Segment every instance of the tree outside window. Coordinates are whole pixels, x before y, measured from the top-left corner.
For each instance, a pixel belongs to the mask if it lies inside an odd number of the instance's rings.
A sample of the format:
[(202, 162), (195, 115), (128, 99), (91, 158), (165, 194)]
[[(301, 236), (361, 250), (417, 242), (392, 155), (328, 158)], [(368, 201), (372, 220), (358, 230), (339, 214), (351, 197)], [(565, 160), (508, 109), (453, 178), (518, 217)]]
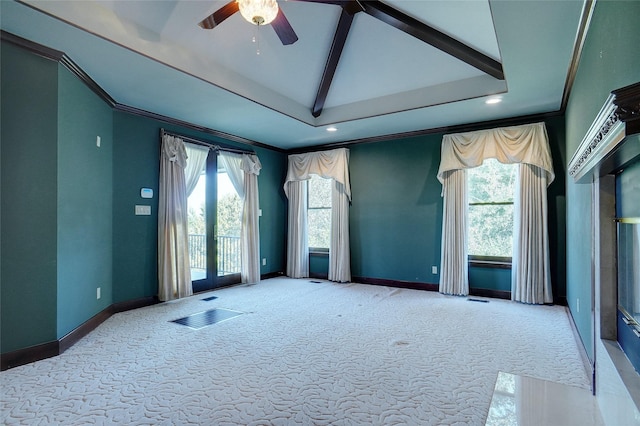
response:
[(328, 251), (330, 245), (331, 233), (331, 191), (332, 179), (326, 179), (316, 175), (312, 175), (308, 181), (308, 243), (310, 249)]
[(469, 195), (468, 216), (469, 220), (468, 225), (468, 252), (471, 259), (482, 260), (481, 259), (511, 261), (513, 241), (513, 221), (514, 199), (516, 175), (518, 168), (518, 164), (503, 164), (495, 159), (485, 159), (481, 166), (467, 170)]

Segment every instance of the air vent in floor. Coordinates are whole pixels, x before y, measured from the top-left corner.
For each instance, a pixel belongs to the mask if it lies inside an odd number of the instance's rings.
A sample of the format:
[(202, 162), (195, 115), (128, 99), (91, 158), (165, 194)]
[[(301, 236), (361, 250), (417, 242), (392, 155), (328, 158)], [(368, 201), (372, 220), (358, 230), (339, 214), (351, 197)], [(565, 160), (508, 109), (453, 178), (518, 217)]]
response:
[(196, 330), (236, 317), (242, 314), (242, 312), (235, 311), (224, 309), (214, 309), (198, 313), (182, 318), (170, 321), (179, 324), (184, 325), (192, 329)]

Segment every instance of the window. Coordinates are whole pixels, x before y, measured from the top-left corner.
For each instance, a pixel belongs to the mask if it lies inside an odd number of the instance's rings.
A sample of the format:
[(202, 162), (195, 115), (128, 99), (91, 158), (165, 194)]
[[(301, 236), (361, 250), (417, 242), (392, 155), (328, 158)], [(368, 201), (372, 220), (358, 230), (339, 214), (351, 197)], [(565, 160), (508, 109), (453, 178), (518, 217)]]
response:
[(513, 241), (513, 219), (515, 183), (518, 164), (503, 164), (494, 159), (486, 159), (481, 166), (467, 170), (468, 174), (469, 204), (468, 208), (469, 216), (468, 251), (470, 259), (477, 260), (511, 261)]
[(328, 251), (330, 245), (331, 231), (331, 189), (332, 179), (326, 179), (316, 175), (312, 175), (308, 182), (308, 243), (310, 249), (318, 251)]

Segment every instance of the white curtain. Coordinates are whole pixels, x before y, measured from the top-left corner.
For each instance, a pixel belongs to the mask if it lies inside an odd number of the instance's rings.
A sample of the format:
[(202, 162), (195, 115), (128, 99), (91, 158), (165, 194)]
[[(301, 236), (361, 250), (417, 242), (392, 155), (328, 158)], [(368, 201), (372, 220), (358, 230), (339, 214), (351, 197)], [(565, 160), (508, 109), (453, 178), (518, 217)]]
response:
[(512, 299), (526, 303), (553, 303), (550, 272), (547, 212), (547, 174), (539, 167), (528, 164), (520, 164), (517, 188), (514, 204), (514, 250), (512, 264)]
[[(512, 300), (528, 303), (549, 303), (552, 299), (549, 272), (548, 231), (547, 223), (546, 188), (554, 179), (554, 175), (548, 139), (544, 122), (535, 124), (456, 134), (444, 135), (442, 145), (442, 154), (438, 177), (443, 186), (443, 196), (458, 185), (449, 188), (448, 172), (480, 166), (485, 158), (495, 158), (504, 164), (517, 163), (534, 167), (521, 167), (520, 180), (514, 211), (514, 251), (512, 259)], [(467, 237), (466, 225), (458, 234), (444, 228), (447, 224), (466, 221), (462, 216), (467, 214), (467, 205), (456, 208), (456, 204), (467, 198), (466, 185), (462, 194), (457, 193), (444, 202), (443, 211), (442, 259), (458, 259), (462, 250), (466, 253)], [(467, 262), (449, 262), (441, 264), (440, 292), (445, 292), (454, 286), (447, 280), (467, 275)], [(468, 288), (466, 292), (451, 292), (451, 294), (468, 294)], [(535, 263), (531, 263), (535, 256)]]
[[(306, 181), (313, 174), (334, 180), (332, 194), (332, 212), (331, 239), (329, 251), (329, 280), (348, 283), (351, 279), (350, 269), (349, 226), (348, 207), (351, 200), (351, 192), (348, 167), (349, 150), (344, 148), (332, 150), (301, 154), (288, 155), (288, 171), (284, 186), (285, 193), (289, 199), (289, 211), (287, 271), (287, 276), (298, 277), (308, 276), (308, 253), (306, 207), (307, 200), (306, 193)], [(305, 186), (304, 190), (299, 186)]]
[(256, 155), (251, 155), (243, 154), (241, 167), (244, 172), (244, 195), (243, 212), (241, 234), (241, 246), (242, 252), (241, 273), (242, 283), (256, 283), (260, 281), (260, 249), (259, 226), (259, 205), (258, 176), (261, 169), (261, 163)]
[(308, 239), (307, 216), (307, 181), (291, 181), (286, 183), (286, 191), (288, 198), (288, 230), (287, 261), (286, 270), (287, 276), (295, 278), (305, 278), (309, 276), (309, 256)]
[(158, 296), (161, 302), (192, 295), (192, 289), (188, 250), (187, 207), (187, 197), (184, 170), (187, 164), (187, 155), (184, 143), (181, 139), (167, 135), (163, 135), (161, 151), (159, 189), (158, 224), (158, 271), (159, 285)]
[(188, 143), (184, 143), (187, 157), (187, 162), (184, 171), (185, 176), (186, 196), (189, 197), (195, 188), (201, 175), (205, 168), (207, 157), (209, 152), (209, 148), (204, 146)]
[(469, 290), (467, 265), (468, 261), (467, 229), (468, 223), (467, 204), (468, 206), (467, 174), (465, 169), (448, 171), (443, 174), (443, 218), (441, 246), (441, 271), (439, 285), (439, 291), (444, 294), (459, 295), (467, 295)]
[(349, 256), (350, 252), (349, 231), (349, 199), (345, 192), (343, 184), (334, 180), (332, 183), (332, 199), (331, 222), (331, 239), (330, 246), (335, 252), (348, 254), (345, 256), (331, 256), (332, 251), (330, 248), (329, 271), (328, 280), (336, 282), (349, 282), (351, 278), (351, 274)]
[(241, 227), (241, 283), (256, 283), (260, 281), (260, 251), (259, 228), (259, 198), (257, 177), (261, 169), (261, 163), (256, 155), (238, 154), (220, 150), (219, 158), (225, 169), (230, 180), (243, 203)]

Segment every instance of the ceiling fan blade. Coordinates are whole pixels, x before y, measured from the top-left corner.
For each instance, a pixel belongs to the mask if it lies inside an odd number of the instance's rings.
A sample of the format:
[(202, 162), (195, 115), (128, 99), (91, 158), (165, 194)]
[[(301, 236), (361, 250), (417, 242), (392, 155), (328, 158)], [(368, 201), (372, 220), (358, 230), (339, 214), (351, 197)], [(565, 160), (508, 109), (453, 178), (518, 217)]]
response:
[(221, 23), (235, 13), (239, 11), (239, 7), (236, 0), (232, 0), (232, 1), (216, 11), (212, 14), (203, 20), (198, 24), (201, 28), (206, 29), (212, 29)]
[(499, 80), (504, 80), (505, 78), (501, 63), (444, 33), (397, 10), (378, 0), (360, 1), (359, 3), (363, 6), (366, 13), (404, 32), (413, 36), (462, 61)]
[(280, 8), (276, 17), (271, 23), (274, 30), (281, 41), (283, 45), (289, 45), (295, 43), (298, 39), (296, 34), (289, 22)]

